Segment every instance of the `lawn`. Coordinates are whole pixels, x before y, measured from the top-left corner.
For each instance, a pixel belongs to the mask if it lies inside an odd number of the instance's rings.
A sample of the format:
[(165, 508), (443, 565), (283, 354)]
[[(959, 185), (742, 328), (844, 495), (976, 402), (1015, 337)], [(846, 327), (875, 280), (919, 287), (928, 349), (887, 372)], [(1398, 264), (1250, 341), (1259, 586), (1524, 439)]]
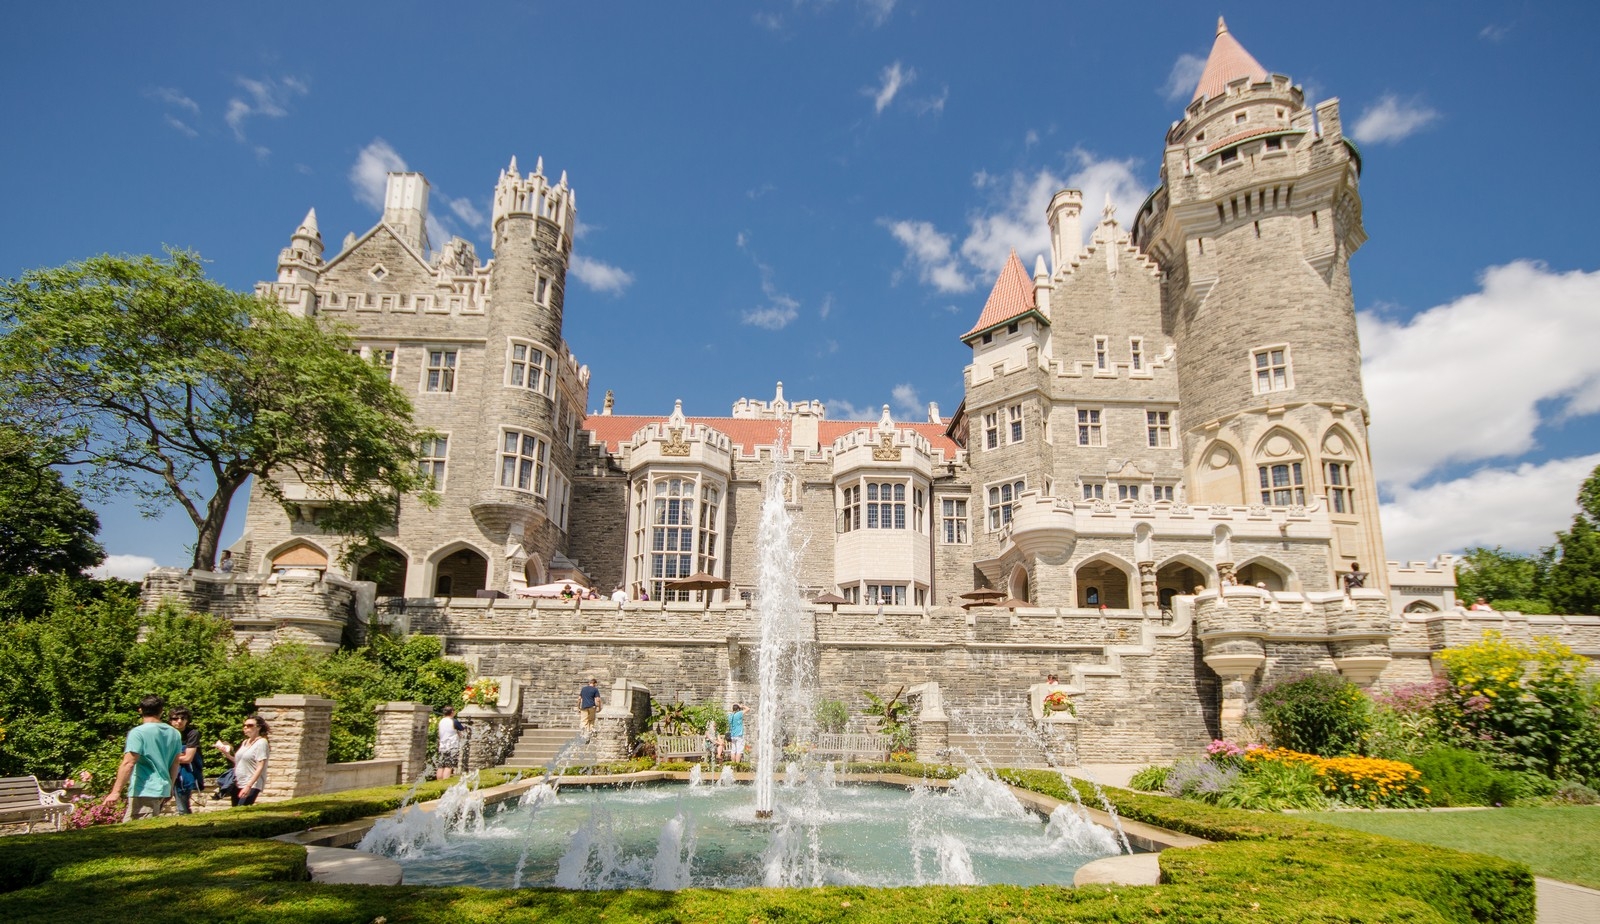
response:
[(1478, 811), (1426, 812), (1368, 812), (1360, 811), (1301, 813), (1300, 817), (1406, 840), (1495, 856), (1528, 864), (1536, 875), (1600, 889), (1600, 806), (1557, 807), (1501, 808)]

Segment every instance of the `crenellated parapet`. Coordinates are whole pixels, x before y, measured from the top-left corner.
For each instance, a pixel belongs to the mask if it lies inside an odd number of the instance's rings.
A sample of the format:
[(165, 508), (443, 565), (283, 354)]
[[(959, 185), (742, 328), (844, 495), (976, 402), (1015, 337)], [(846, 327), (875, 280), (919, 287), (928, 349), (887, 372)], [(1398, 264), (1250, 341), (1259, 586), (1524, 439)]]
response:
[(725, 474), (730, 471), (734, 447), (729, 436), (706, 424), (690, 421), (682, 414), (682, 401), (677, 401), (672, 415), (666, 421), (650, 423), (638, 430), (624, 448), (629, 471), (656, 463), (670, 463), (702, 466)]
[[(1227, 586), (1205, 590), (1195, 596), (1195, 624), (1206, 664), (1226, 681), (1251, 680), (1259, 671), (1274, 674), (1270, 661), (1275, 655), (1296, 666), (1329, 662), (1353, 682), (1364, 685), (1375, 679), (1391, 661), (1389, 642), (1393, 633), (1388, 596), (1380, 590), (1359, 588), (1348, 592), (1274, 592), (1252, 587)], [(1310, 648), (1287, 658), (1283, 649)]]

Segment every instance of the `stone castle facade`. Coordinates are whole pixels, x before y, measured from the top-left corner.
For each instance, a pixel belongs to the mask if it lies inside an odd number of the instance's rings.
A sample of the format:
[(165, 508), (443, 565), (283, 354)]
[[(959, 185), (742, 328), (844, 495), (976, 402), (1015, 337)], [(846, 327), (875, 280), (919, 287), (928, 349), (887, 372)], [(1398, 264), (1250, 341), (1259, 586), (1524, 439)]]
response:
[[(151, 582), (271, 635), (273, 599), (315, 609), (319, 599), (447, 637), (451, 652), (524, 682), (527, 721), (568, 721), (573, 671), (636, 679), (661, 695), (730, 701), (747, 696), (758, 515), (768, 480), (777, 472), (804, 538), (801, 586), (849, 601), (817, 613), (820, 675), (836, 696), (893, 683), (922, 692), (923, 719), (944, 721), (942, 709), (1008, 709), (1005, 690), (1059, 673), (1096, 731), (1082, 754), (1174, 755), (1239, 720), (1257, 684), (1308, 666), (1340, 670), (1365, 684), (1390, 671), (1399, 619), (1456, 618), (1449, 564), (1385, 568), (1348, 260), (1362, 244), (1359, 151), (1343, 136), (1337, 99), (1311, 106), (1289, 78), (1268, 72), (1220, 25), (1194, 99), (1166, 135), (1159, 185), (1127, 226), (1106, 206), (1085, 240), (1082, 194), (1063, 189), (1047, 207), (1052, 249), (1028, 271), (1013, 253), (963, 340), (973, 349), (961, 405), (946, 419), (931, 405), (926, 420), (831, 421), (818, 401), (740, 399), (726, 416), (613, 414), (611, 393), (590, 413), (590, 376), (561, 333), (577, 198), (566, 180), (509, 165), (495, 186), (491, 260), (457, 237), (429, 255), (426, 179), (416, 174), (391, 174), (382, 221), (327, 259), (313, 211), (280, 255), (277, 280), (259, 286), (290, 310), (340, 321), (414, 400), (417, 423), (438, 433), (423, 449), (443, 502), (431, 510), (406, 497), (381, 557), (342, 568), (339, 540), (318, 530), (316, 509), (338, 501), (313, 485), (285, 484), (292, 513), (255, 490), (233, 577), (152, 578)], [(621, 616), (609, 601), (562, 610), (518, 598), (531, 586), (569, 580), (631, 597)], [(320, 625), (309, 612), (291, 619), (301, 636), (336, 641), (337, 614)], [(675, 591), (668, 582), (701, 571), (729, 582), (725, 590)], [(957, 609), (977, 587), (1008, 596), (1007, 609)], [(586, 608), (604, 610), (602, 628), (580, 617)]]

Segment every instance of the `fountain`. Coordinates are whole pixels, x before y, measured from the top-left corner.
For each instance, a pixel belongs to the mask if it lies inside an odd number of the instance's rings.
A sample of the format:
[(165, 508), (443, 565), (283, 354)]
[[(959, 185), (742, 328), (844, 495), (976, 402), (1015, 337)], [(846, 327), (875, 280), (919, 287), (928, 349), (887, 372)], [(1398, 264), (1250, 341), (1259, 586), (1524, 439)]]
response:
[(395, 822), (376, 826), (362, 846), (396, 857), (409, 883), (523, 887), (525, 881), (572, 889), (795, 887), (843, 884), (878, 886), (921, 884), (1069, 884), (1078, 865), (1120, 851), (1114, 833), (1091, 823), (1086, 811), (1062, 807), (1044, 821), (1023, 807), (1009, 788), (975, 765), (945, 789), (847, 785), (836, 780), (834, 762), (784, 761), (784, 741), (810, 741), (814, 729), (814, 616), (799, 591), (795, 542), (785, 496), (787, 473), (781, 459), (768, 483), (758, 533), (759, 664), (754, 720), (754, 784), (737, 784), (732, 767), (725, 765), (712, 783), (711, 768), (694, 767), (687, 786), (647, 785), (605, 791), (558, 789), (550, 771), (512, 808), (487, 817), (466, 783), (450, 791), (425, 823), (402, 811)]

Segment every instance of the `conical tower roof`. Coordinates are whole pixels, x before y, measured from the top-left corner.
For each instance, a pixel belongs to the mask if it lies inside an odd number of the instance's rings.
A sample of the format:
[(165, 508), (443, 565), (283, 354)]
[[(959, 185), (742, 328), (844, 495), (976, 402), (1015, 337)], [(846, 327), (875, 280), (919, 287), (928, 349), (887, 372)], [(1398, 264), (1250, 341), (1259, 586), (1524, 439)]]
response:
[(1267, 81), (1270, 76), (1266, 70), (1229, 32), (1223, 18), (1219, 16), (1215, 41), (1191, 102), (1203, 98), (1223, 95), (1229, 83), (1241, 77), (1249, 77), (1253, 81)]
[(1033, 281), (1029, 277), (1014, 249), (1001, 271), (979, 318), (974, 327), (961, 337), (965, 340), (994, 327), (1036, 310)]

